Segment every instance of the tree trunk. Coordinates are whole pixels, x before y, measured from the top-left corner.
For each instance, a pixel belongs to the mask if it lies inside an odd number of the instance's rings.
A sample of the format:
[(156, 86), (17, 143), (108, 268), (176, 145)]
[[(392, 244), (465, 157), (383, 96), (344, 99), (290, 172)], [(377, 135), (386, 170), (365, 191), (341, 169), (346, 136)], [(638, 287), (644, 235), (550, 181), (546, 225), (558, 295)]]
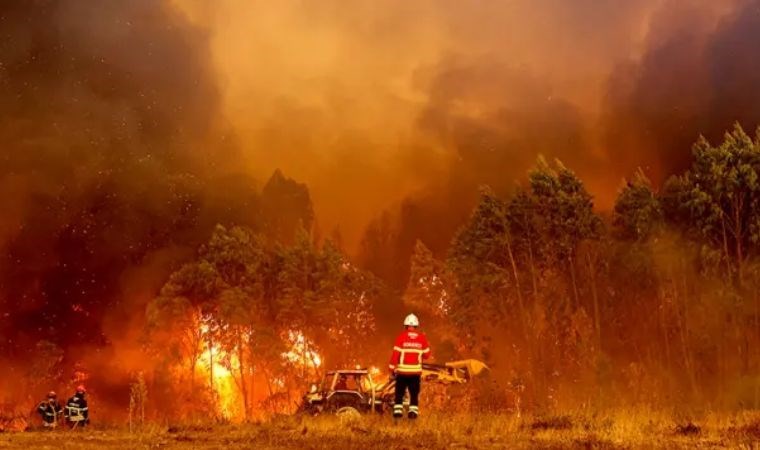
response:
[(594, 318), (598, 350), (601, 351), (601, 328), (600, 309), (597, 289), (596, 280), (596, 273), (594, 265), (588, 253), (586, 253), (586, 259), (591, 280), (591, 289), (593, 302)]
[(573, 290), (575, 305), (574, 305), (576, 309), (580, 305), (580, 301), (576, 278), (576, 274), (574, 258), (569, 254), (568, 258)]
[(191, 356), (190, 369), (190, 392), (194, 392), (195, 390), (195, 374), (199, 358), (196, 349), (196, 352)]
[(198, 364), (203, 352), (203, 343), (204, 337), (200, 325), (200, 312), (194, 311), (189, 324), (192, 328), (187, 331), (190, 342), (190, 347), (189, 352), (191, 356), (190, 373), (190, 392), (194, 392), (195, 390), (196, 373)]
[[(677, 312), (678, 324), (684, 362), (687, 372), (693, 393), (698, 394), (698, 389), (695, 371), (689, 345), (688, 316), (688, 307), (687, 309), (688, 298), (684, 298), (683, 302), (681, 301), (677, 282), (674, 278), (672, 281), (675, 297), (675, 304), (679, 305), (678, 310), (683, 310)], [(687, 296), (686, 283), (685, 274), (682, 273), (684, 288), (684, 296)]]
[(237, 333), (238, 361), (238, 369), (240, 380), (240, 391), (243, 401), (244, 419), (247, 423), (250, 418), (250, 413), (248, 393), (247, 384), (246, 367), (244, 358), (245, 354), (245, 347), (243, 346), (242, 335), (242, 331)]
[(247, 378), (245, 368), (246, 367), (242, 361), (239, 361), (239, 366), (238, 370), (241, 381), (240, 384), (240, 393), (243, 401), (244, 419), (247, 423), (250, 418), (250, 408), (248, 395), (247, 382)]
[(511, 240), (508, 236), (507, 241), (507, 249), (517, 292), (519, 311), (520, 309), (520, 314), (521, 332), (525, 340), (527, 340), (526, 316), (523, 297), (519, 277), (518, 271), (511, 245)]
[(728, 242), (728, 238), (725, 221), (725, 216), (722, 212), (720, 216), (721, 218), (721, 225), (722, 233), (723, 247), (724, 253), (726, 260), (727, 272), (730, 280), (732, 276), (732, 272), (733, 268), (731, 263), (731, 259)]
[(671, 358), (671, 349), (670, 336), (669, 331), (667, 325), (667, 321), (665, 305), (662, 304), (665, 297), (665, 293), (661, 289), (660, 296), (661, 297), (660, 301), (661, 311), (659, 315), (661, 329), (662, 329), (664, 344), (665, 348), (666, 366), (667, 371), (672, 367)]
[[(533, 240), (529, 231), (527, 236), (528, 242), (528, 253), (532, 284), (534, 300), (538, 298), (537, 277), (535, 266), (534, 256), (533, 251)], [(528, 221), (527, 216), (528, 215), (524, 215), (525, 224)]]
[(256, 384), (255, 379), (256, 371), (254, 359), (253, 354), (251, 356), (250, 380), (250, 405), (253, 406), (255, 398), (255, 390)]
[(212, 398), (216, 401), (217, 397), (217, 393), (214, 384), (214, 365), (213, 344), (213, 340), (210, 336), (207, 339), (207, 346), (209, 354), (209, 385), (212, 394)]
[(743, 195), (739, 194), (734, 196), (734, 234), (735, 240), (737, 275), (738, 283), (740, 287), (743, 285), (744, 278), (743, 271), (743, 262), (744, 258), (743, 251), (742, 239), (744, 231), (742, 225)]

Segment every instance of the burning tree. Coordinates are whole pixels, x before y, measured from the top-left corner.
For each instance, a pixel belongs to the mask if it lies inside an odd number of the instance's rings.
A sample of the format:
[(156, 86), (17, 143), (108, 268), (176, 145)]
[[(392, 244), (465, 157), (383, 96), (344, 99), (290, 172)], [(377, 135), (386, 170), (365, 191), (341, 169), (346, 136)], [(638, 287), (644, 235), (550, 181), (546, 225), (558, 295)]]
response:
[[(264, 236), (242, 227), (227, 228), (218, 226), (208, 243), (200, 249), (198, 259), (175, 272), (148, 309), (154, 335), (163, 337), (174, 351), (175, 363), (188, 367), (193, 381), (199, 361), (204, 363), (209, 377), (208, 386), (226, 415), (232, 415), (231, 399), (242, 407), (242, 417), (247, 420), (252, 417), (256, 400), (292, 389), (300, 390), (306, 381), (318, 375), (326, 354), (341, 362), (339, 355), (361, 354), (362, 345), (344, 345), (361, 329), (365, 331), (373, 329), (374, 323), (369, 300), (377, 288), (375, 279), (352, 267), (345, 257), (329, 242), (320, 248), (313, 244), (308, 234), (302, 231), (292, 246), (272, 245)], [(256, 391), (257, 380), (265, 382), (266, 390)]]

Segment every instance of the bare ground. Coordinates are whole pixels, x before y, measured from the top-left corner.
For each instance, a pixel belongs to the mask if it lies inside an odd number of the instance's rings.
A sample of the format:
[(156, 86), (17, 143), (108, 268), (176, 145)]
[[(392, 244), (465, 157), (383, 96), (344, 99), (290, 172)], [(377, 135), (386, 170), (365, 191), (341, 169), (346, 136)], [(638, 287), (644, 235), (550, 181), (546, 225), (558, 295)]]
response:
[(578, 449), (596, 448), (605, 449), (630, 448), (738, 448), (749, 449), (760, 448), (760, 412), (745, 412), (733, 415), (706, 414), (696, 418), (676, 418), (671, 414), (637, 412), (631, 413), (620, 412), (604, 415), (566, 415), (542, 417), (520, 417), (504, 415), (434, 415), (421, 418), (416, 422), (401, 421), (395, 424), (391, 418), (366, 416), (352, 420), (340, 420), (334, 417), (283, 417), (256, 424), (226, 425), (147, 426), (137, 433), (118, 428), (100, 429), (95, 427), (81, 431), (32, 431), (16, 433), (0, 433), (0, 448), (55, 449), (228, 449), (236, 448), (277, 449), (283, 448), (324, 449), (358, 448), (363, 449), (513, 448)]

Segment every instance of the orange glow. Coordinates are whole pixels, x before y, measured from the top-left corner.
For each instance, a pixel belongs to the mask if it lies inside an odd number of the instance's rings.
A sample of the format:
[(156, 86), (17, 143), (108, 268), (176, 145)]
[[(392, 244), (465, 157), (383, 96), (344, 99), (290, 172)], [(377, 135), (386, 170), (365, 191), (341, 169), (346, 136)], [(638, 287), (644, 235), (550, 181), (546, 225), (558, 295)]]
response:
[(290, 350), (282, 355), (285, 360), (295, 365), (305, 369), (311, 369), (315, 371), (322, 365), (322, 357), (316, 352), (314, 344), (304, 336), (302, 332), (297, 330), (289, 330), (287, 339), (290, 344)]
[[(227, 358), (227, 354), (216, 345), (212, 345), (211, 348), (207, 348), (200, 356), (199, 361), (198, 370), (205, 373), (202, 374), (211, 378), (210, 384), (218, 405), (218, 413), (223, 417), (229, 419), (240, 417), (240, 395), (237, 388), (232, 374), (228, 368), (221, 364), (222, 360)], [(209, 326), (202, 324), (200, 330), (204, 337), (209, 333)], [(236, 363), (233, 356), (230, 363), (233, 367)]]
[[(217, 404), (217, 412), (220, 416), (233, 421), (244, 418), (243, 398), (236, 378), (239, 365), (236, 355), (230, 355), (212, 340), (209, 348), (210, 326), (203, 322), (199, 327), (202, 337), (202, 349), (196, 370), (199, 379), (205, 379), (205, 384), (212, 389), (215, 403)], [(282, 359), (291, 364), (308, 377), (314, 376), (323, 363), (323, 358), (317, 351), (315, 345), (298, 330), (290, 330), (285, 338), (287, 342), (289, 350), (281, 354)], [(288, 389), (288, 384), (283, 377), (277, 377), (272, 380), (272, 385), (279, 391)]]

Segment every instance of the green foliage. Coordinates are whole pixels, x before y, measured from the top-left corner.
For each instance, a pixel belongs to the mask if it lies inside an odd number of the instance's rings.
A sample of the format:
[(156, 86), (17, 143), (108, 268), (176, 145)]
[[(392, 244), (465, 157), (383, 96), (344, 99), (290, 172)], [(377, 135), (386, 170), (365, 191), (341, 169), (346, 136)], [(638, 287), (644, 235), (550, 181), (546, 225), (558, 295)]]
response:
[(603, 229), (602, 220), (594, 213), (592, 198), (576, 175), (559, 161), (552, 166), (539, 156), (536, 168), (529, 173), (530, 193), (528, 197), (530, 210), (534, 216), (532, 222), (537, 229), (535, 233), (543, 238), (541, 249), (544, 257), (555, 257), (560, 260), (573, 257), (580, 243), (586, 239), (596, 239), (601, 236)]
[(423, 322), (423, 327), (436, 351), (436, 355), (444, 361), (457, 358), (456, 353), (457, 337), (455, 329), (452, 325), (452, 319), (456, 311), (452, 305), (452, 295), (455, 291), (451, 273), (447, 269), (444, 263), (434, 258), (433, 253), (427, 248), (423, 242), (418, 240), (415, 245), (411, 259), (409, 280), (403, 298), (406, 309), (420, 316)]
[[(503, 364), (511, 368), (511, 379), (532, 379), (531, 392), (518, 395), (539, 396), (557, 382), (553, 378), (559, 369), (566, 376), (582, 379), (593, 378), (600, 324), (597, 279), (605, 265), (600, 253), (604, 247), (585, 245), (600, 239), (604, 232), (602, 220), (594, 213), (592, 198), (576, 175), (558, 161), (551, 165), (539, 157), (535, 168), (529, 173), (528, 189), (519, 189), (505, 202), (487, 188), (482, 189), (480, 199), (469, 220), (452, 241), (445, 267), (452, 278), (449, 318), (459, 331), (460, 345), (469, 355), (482, 357), (495, 366)], [(430, 271), (431, 262), (422, 248), (415, 252), (413, 270)], [(411, 278), (407, 295), (418, 296)], [(554, 364), (554, 373), (547, 370), (549, 360)], [(595, 312), (592, 320), (587, 309)], [(594, 300), (586, 302), (584, 295)]]
[(704, 137), (700, 137), (693, 147), (694, 162), (688, 171), (668, 183), (665, 205), (667, 215), (679, 226), (721, 250), (731, 272), (736, 273), (741, 281), (744, 262), (749, 256), (757, 253), (760, 234), (760, 140), (753, 141), (744, 131), (739, 124), (735, 124), (733, 130), (725, 134), (723, 142), (718, 146), (712, 146)]
[(452, 299), (452, 319), (459, 323), (472, 325), (487, 317), (501, 317), (503, 313), (501, 309), (501, 301), (509, 284), (508, 274), (505, 269), (506, 263), (506, 246), (508, 238), (508, 225), (505, 215), (506, 205), (487, 188), (482, 188), (479, 202), (469, 221), (459, 232), (453, 240), (447, 263), (449, 269), (455, 278), (456, 295)]
[(543, 244), (543, 238), (539, 235), (540, 227), (540, 219), (536, 213), (536, 205), (531, 193), (522, 189), (518, 189), (507, 205), (506, 218), (509, 223), (509, 229), (513, 238), (512, 242), (516, 252), (523, 257), (519, 260), (527, 262), (536, 252), (543, 253), (539, 250)]
[(423, 312), (429, 316), (445, 316), (449, 310), (450, 305), (448, 276), (443, 263), (435, 259), (432, 253), (419, 239), (415, 245), (411, 260), (409, 281), (404, 296), (404, 303), (415, 311)]
[(281, 269), (277, 275), (277, 321), (283, 323), (290, 323), (293, 328), (302, 329), (312, 323), (315, 328), (327, 325), (326, 318), (328, 297), (324, 295), (324, 290), (329, 288), (327, 275), (330, 269), (328, 265), (329, 261), (324, 259), (314, 246), (309, 235), (302, 231), (297, 237), (294, 246), (282, 249), (280, 253)]
[(167, 284), (161, 289), (159, 297), (164, 301), (172, 303), (176, 306), (180, 305), (175, 299), (180, 298), (184, 299), (189, 305), (196, 306), (200, 306), (217, 296), (221, 288), (219, 275), (214, 265), (205, 260), (201, 260), (194, 263), (190, 263), (183, 266), (176, 272), (171, 275)]
[[(509, 274), (518, 267), (527, 268), (535, 279), (538, 266), (544, 269), (572, 270), (572, 266), (568, 269), (566, 261), (575, 257), (581, 242), (590, 239), (598, 239), (603, 231), (602, 221), (594, 212), (591, 197), (575, 174), (558, 162), (551, 167), (543, 158), (539, 158), (535, 169), (529, 173), (530, 191), (519, 190), (507, 204), (499, 199), (487, 188), (482, 190), (480, 200), (467, 225), (461, 229), (453, 241), (448, 262), (452, 272), (456, 276), (460, 305), (462, 312), (472, 309), (479, 310), (484, 307), (484, 302), (476, 303), (470, 296), (507, 297), (506, 288), (516, 289), (521, 274)], [(493, 308), (488, 310), (498, 315), (502, 301), (490, 301)]]
[(632, 180), (628, 181), (618, 195), (613, 212), (613, 224), (620, 238), (641, 241), (646, 240), (662, 226), (663, 218), (662, 206), (648, 179), (640, 168)]
[(261, 235), (254, 234), (251, 229), (240, 227), (234, 227), (229, 230), (218, 224), (207, 245), (203, 246), (200, 252), (202, 262), (213, 268), (223, 283), (230, 286), (245, 286), (249, 288), (260, 287), (262, 271), (266, 264), (266, 256), (265, 241)]

